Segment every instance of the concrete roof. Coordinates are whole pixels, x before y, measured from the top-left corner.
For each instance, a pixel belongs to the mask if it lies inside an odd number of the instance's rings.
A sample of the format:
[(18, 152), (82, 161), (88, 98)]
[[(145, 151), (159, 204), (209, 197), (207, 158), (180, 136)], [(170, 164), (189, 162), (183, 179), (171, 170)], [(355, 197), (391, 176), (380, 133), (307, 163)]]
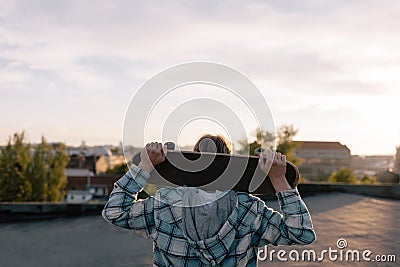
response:
[[(305, 246), (268, 246), (268, 252), (274, 249), (273, 261), (259, 261), (258, 267), (286, 267), (294, 266), (298, 267), (323, 266), (333, 267), (340, 266), (398, 266), (400, 246), (400, 233), (398, 225), (400, 218), (400, 201), (380, 198), (338, 193), (328, 193), (303, 198), (310, 211), (317, 239), (313, 244)], [(146, 239), (127, 230), (123, 231), (111, 224), (106, 222), (99, 216), (79, 216), (79, 217), (48, 220), (42, 220), (34, 222), (7, 223), (0, 226), (0, 235), (3, 242), (1, 258), (2, 266), (91, 266), (104, 267), (112, 265), (131, 266), (153, 266), (153, 244), (151, 239)], [(330, 261), (326, 252), (323, 262), (293, 261), (282, 262), (277, 259), (277, 251), (281, 250), (290, 251), (296, 249), (301, 256), (304, 250), (314, 250), (320, 257), (322, 251), (331, 248), (339, 251), (336, 242), (340, 239), (345, 239), (348, 245), (343, 251), (343, 260), (347, 250), (372, 250), (371, 258), (378, 254), (397, 254), (397, 262), (375, 263), (362, 262)], [(265, 204), (279, 211), (279, 206), (276, 200), (271, 200)], [(129, 248), (129, 254), (124, 248)], [(289, 251), (284, 257), (288, 258)]]

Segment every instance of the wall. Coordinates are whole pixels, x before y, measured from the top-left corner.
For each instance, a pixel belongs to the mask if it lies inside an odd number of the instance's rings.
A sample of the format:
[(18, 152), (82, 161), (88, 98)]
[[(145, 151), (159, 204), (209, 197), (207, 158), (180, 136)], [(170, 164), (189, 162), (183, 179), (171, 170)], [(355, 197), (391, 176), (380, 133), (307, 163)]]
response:
[[(28, 203), (0, 203), (0, 222), (18, 221), (25, 220), (45, 219), (63, 216), (70, 216), (95, 214), (99, 216), (105, 204), (104, 202), (92, 203), (70, 204), (72, 203), (53, 203), (32, 202)], [(302, 196), (308, 196), (318, 194), (324, 194), (338, 192), (386, 198), (395, 199), (400, 199), (400, 185), (353, 185), (341, 184), (316, 183), (312, 184), (299, 184), (298, 188)]]
[(317, 183), (307, 183), (305, 184), (299, 184), (298, 189), (302, 196), (318, 194), (324, 193), (339, 192), (377, 197), (386, 198), (396, 199), (400, 199), (400, 185), (363, 185), (341, 184)]

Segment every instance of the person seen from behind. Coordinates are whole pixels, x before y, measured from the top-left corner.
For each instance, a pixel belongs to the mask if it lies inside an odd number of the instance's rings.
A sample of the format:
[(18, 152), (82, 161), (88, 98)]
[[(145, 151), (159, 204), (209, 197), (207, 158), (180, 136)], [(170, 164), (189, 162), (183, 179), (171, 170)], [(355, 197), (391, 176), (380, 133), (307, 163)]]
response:
[[(257, 266), (258, 248), (270, 244), (276, 246), (280, 245), (311, 244), (316, 238), (312, 223), (310, 214), (297, 189), (292, 189), (285, 178), (286, 166), (286, 156), (281, 154), (269, 151), (264, 156), (260, 155), (259, 166), (269, 177), (275, 190), (282, 213), (269, 208), (262, 200), (246, 192), (223, 191), (206, 192), (197, 188), (183, 186), (174, 188), (160, 188), (155, 195), (142, 200), (137, 199), (138, 194), (143, 188), (149, 178), (154, 167), (165, 160), (167, 151), (161, 143), (154, 142), (146, 145), (141, 154), (141, 161), (137, 166), (132, 165), (129, 171), (116, 182), (102, 213), (105, 220), (117, 226), (132, 230), (141, 235), (153, 240), (153, 258), (154, 266), (179, 266), (183, 267), (198, 266)], [(194, 146), (194, 151), (231, 154), (230, 146), (223, 136), (209, 135), (203, 135)], [(175, 203), (193, 203), (197, 200), (210, 199), (209, 203), (199, 206), (171, 205), (161, 200), (173, 194)]]

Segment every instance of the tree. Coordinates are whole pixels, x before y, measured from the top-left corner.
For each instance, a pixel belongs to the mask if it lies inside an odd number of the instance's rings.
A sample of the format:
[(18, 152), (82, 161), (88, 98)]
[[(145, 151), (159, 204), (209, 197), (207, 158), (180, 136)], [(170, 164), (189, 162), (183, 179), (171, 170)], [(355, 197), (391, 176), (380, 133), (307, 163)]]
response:
[(32, 186), (27, 175), (29, 167), (31, 163), (30, 145), (24, 144), (25, 132), (15, 133), (12, 138), (10, 136), (6, 147), (1, 151), (0, 158), (0, 201), (29, 201), (32, 193)]
[(291, 162), (296, 165), (300, 164), (301, 160), (297, 157), (294, 155), (295, 149), (299, 146), (293, 141), (293, 137), (298, 133), (298, 129), (294, 129), (293, 125), (284, 125), (279, 128), (278, 133), (278, 140), (277, 151), (285, 155), (286, 155), (287, 160)]
[(248, 142), (247, 138), (238, 141), (239, 146), (241, 147), (237, 152), (238, 154), (247, 155), (245, 154), (252, 155), (253, 155), (256, 148), (260, 148), (263, 144), (267, 146), (272, 146), (273, 141), (275, 140), (275, 136), (271, 133), (267, 131), (263, 132), (259, 127), (257, 128), (256, 128), (252, 135), (253, 135), (255, 139), (253, 142), (249, 143)]
[(376, 178), (377, 177), (373, 176), (364, 175), (362, 179), (360, 181), (361, 184), (375, 184), (376, 182)]
[(41, 138), (41, 143), (36, 146), (32, 158), (32, 163), (28, 171), (33, 190), (31, 198), (32, 201), (59, 201), (63, 199), (65, 195), (67, 180), (64, 169), (68, 162), (68, 157), (65, 151), (65, 145), (61, 143), (53, 145), (47, 143), (44, 137)]
[(123, 163), (115, 165), (112, 169), (107, 170), (106, 173), (111, 174), (118, 174), (122, 175), (126, 173), (129, 169), (126, 163)]
[(48, 179), (47, 167), (47, 163), (49, 154), (49, 150), (43, 137), (40, 144), (38, 144), (33, 154), (33, 159), (28, 172), (32, 186), (32, 193), (31, 200), (43, 201), (47, 198), (46, 196), (48, 189), (47, 179)]
[(246, 154), (253, 155), (255, 149), (260, 147), (263, 143), (269, 146), (274, 140), (278, 139), (277, 141), (278, 145), (276, 150), (281, 153), (286, 155), (287, 160), (297, 165), (300, 163), (300, 159), (295, 156), (294, 152), (298, 145), (293, 141), (293, 137), (298, 133), (298, 129), (294, 129), (293, 125), (282, 125), (278, 130), (277, 136), (275, 136), (271, 133), (267, 131), (262, 132), (260, 128), (256, 129), (254, 134), (255, 140), (249, 144), (246, 139), (237, 141), (241, 147), (238, 151), (239, 154)]
[(347, 183), (351, 183), (353, 184), (357, 182), (356, 176), (354, 175), (353, 170), (346, 168), (341, 168), (341, 169), (337, 171), (332, 173), (328, 179), (329, 182)]
[(47, 186), (48, 184), (47, 190), (47, 194), (45, 200), (50, 201), (58, 201), (62, 200), (65, 196), (66, 192), (66, 188), (68, 180), (65, 174), (65, 168), (69, 160), (66, 150), (65, 144), (59, 142), (53, 149), (49, 154), (48, 161), (47, 171), (48, 175)]
[(301, 174), (300, 172), (299, 177), (298, 183), (305, 183), (309, 181), (305, 179)]
[(10, 138), (6, 147), (1, 153), (0, 158), (0, 201), (59, 201), (63, 199), (66, 191), (67, 179), (64, 169), (68, 162), (68, 157), (65, 150), (65, 145), (61, 143), (54, 145), (48, 144), (43, 136), (41, 143), (34, 147), (25, 142), (25, 132), (14, 134), (13, 139)]

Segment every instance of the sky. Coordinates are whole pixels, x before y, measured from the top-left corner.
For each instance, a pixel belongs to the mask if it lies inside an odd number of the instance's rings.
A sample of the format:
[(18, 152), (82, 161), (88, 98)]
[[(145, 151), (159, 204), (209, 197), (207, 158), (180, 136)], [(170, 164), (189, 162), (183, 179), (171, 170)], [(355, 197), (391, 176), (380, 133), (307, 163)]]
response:
[[(295, 140), (338, 141), (348, 146), (353, 154), (394, 154), (396, 146), (400, 145), (399, 103), (400, 95), (400, 1), (305, 0), (247, 1), (14, 1), (1, 0), (0, 8), (0, 144), (5, 144), (12, 133), (25, 130), (29, 142), (38, 142), (43, 134), (49, 141), (61, 141), (71, 145), (79, 145), (84, 139), (88, 145), (117, 144), (122, 140), (125, 113), (134, 94), (146, 80), (168, 67), (191, 61), (208, 61), (227, 65), (246, 75), (259, 89), (266, 99), (272, 112), (276, 126), (292, 124), (298, 131)], [(223, 129), (215, 124), (198, 121), (191, 126), (195, 130)], [(191, 143), (191, 131), (186, 131), (181, 143)], [(190, 89), (187, 94), (190, 99)]]

